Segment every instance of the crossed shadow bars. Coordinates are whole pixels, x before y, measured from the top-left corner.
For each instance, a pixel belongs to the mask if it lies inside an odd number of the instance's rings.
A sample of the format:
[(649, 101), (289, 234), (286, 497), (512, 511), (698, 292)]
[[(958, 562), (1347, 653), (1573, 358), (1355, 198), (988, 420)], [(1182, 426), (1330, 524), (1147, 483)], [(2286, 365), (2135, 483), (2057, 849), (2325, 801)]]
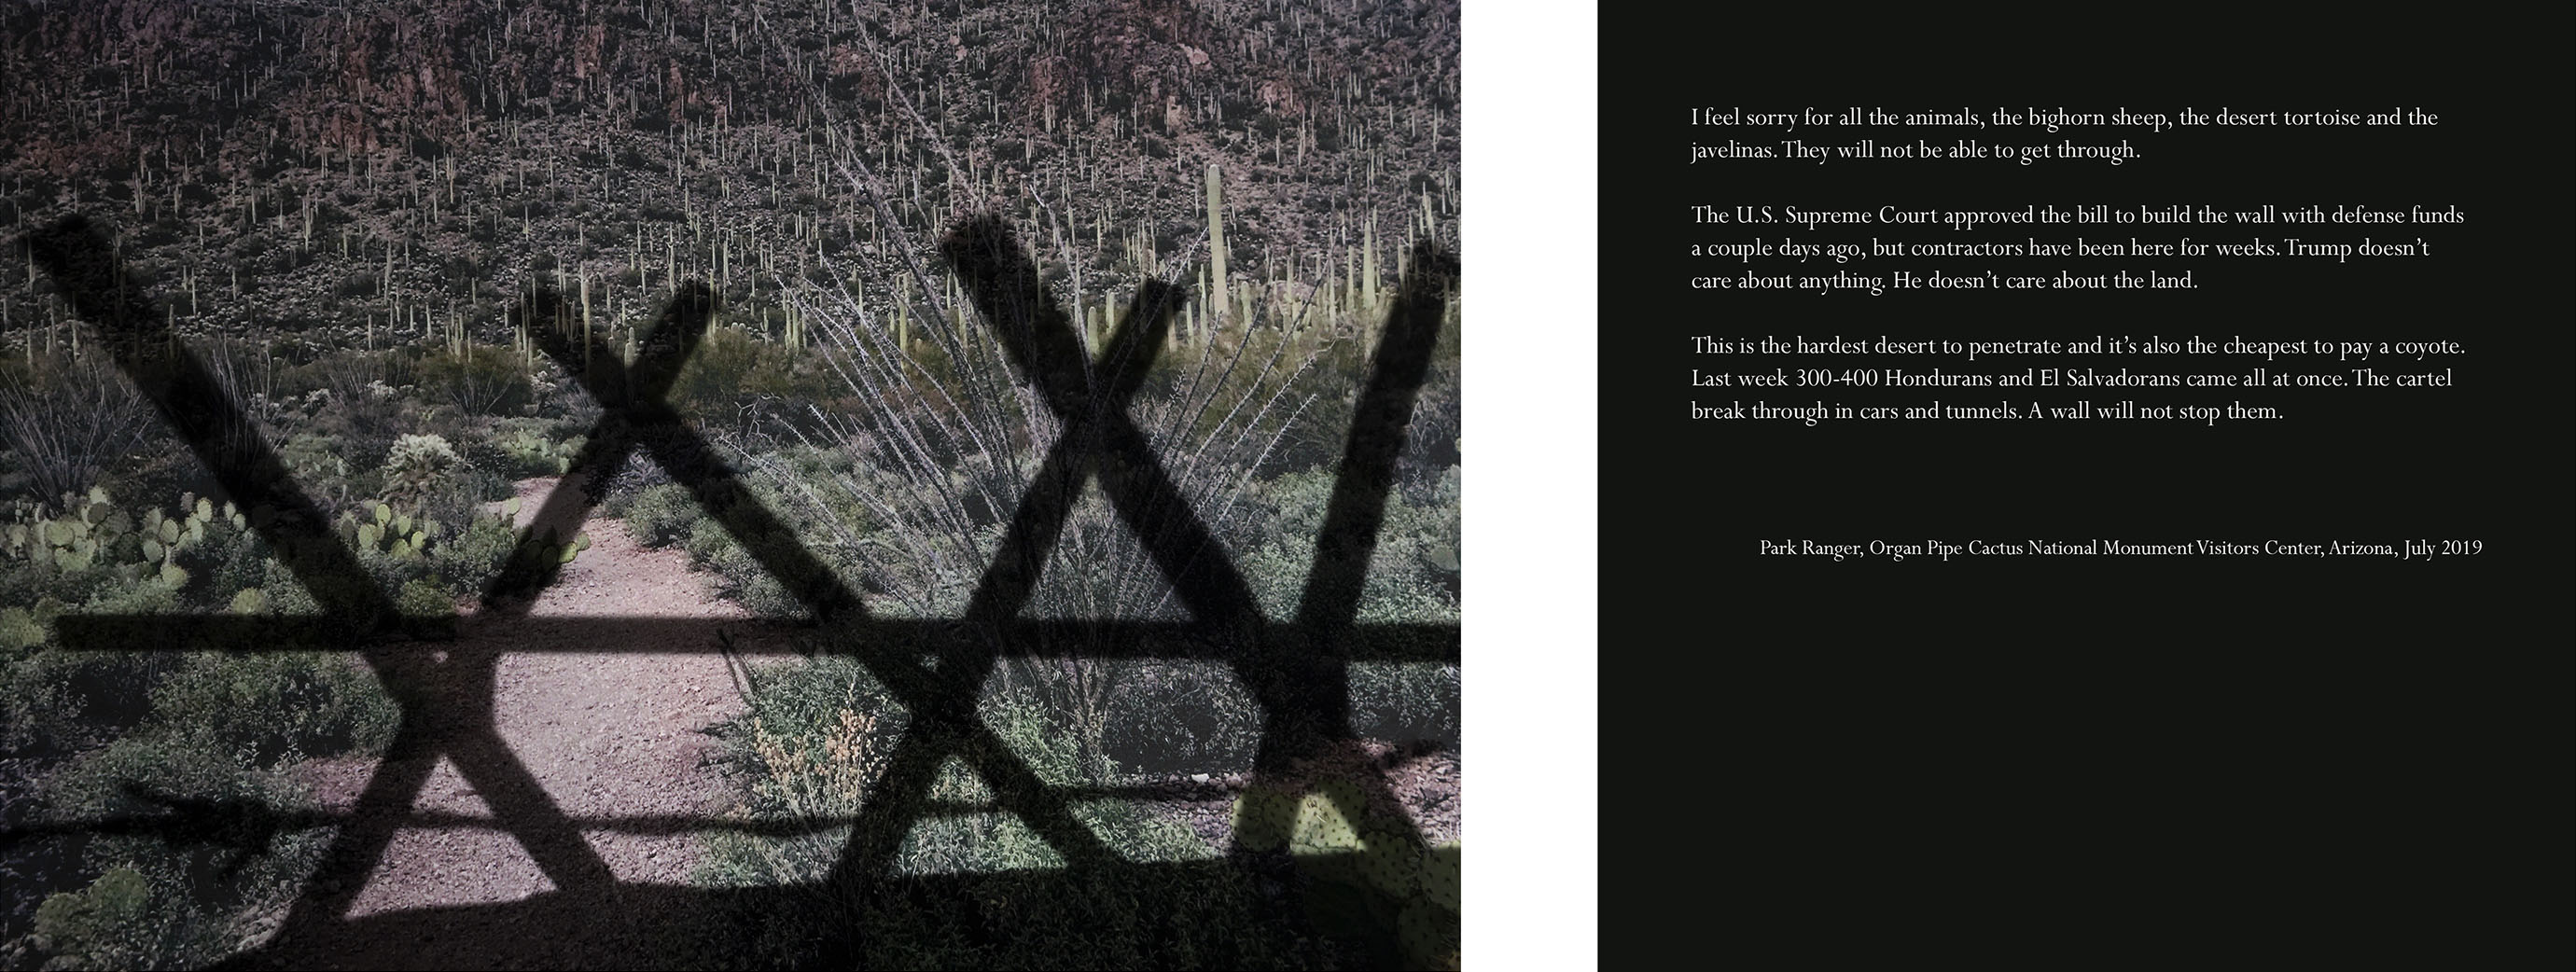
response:
[[(909, 722), (884, 773), (863, 802), (833, 880), (861, 892), (888, 875), (909, 828), (924, 816), (997, 810), (1015, 814), (1073, 867), (1129, 868), (1069, 811), (1071, 800), (1153, 794), (1152, 788), (1049, 787), (980, 721), (974, 709), (993, 667), (1005, 656), (1194, 659), (1229, 663), (1266, 714), (1252, 785), (1273, 785), (1300, 759), (1350, 745), (1346, 665), (1356, 661), (1458, 662), (1456, 625), (1358, 624), (1358, 603), (1414, 401), (1427, 376), (1457, 261), (1426, 242), (1412, 255), (1359, 397), (1299, 610), (1287, 623), (1266, 619), (1233, 562), (1186, 501), (1126, 411), (1186, 294), (1170, 284), (1146, 283), (1095, 360), (1041, 283), (1036, 263), (1002, 222), (988, 217), (961, 223), (940, 246), (1007, 356), (1062, 424), (962, 617), (927, 620), (878, 618), (772, 514), (663, 398), (710, 321), (714, 298), (701, 283), (682, 286), (631, 366), (603, 342), (572, 345), (567, 328), (530, 326), (547, 356), (576, 377), (603, 409), (574, 471), (611, 471), (641, 449), (812, 611), (833, 650), (851, 654), (908, 710)], [(230, 401), (137, 285), (111, 265), (111, 248), (97, 229), (77, 217), (31, 235), (27, 245), (129, 376), (240, 506), (274, 510), (255, 529), (326, 611), (313, 619), (64, 615), (56, 625), (70, 650), (313, 650), (309, 640), (353, 635), (403, 713), (396, 739), (350, 815), (273, 815), (294, 824), (341, 821), (330, 850), (290, 913), (280, 939), (315, 933), (341, 918), (400, 827), (439, 824), (411, 811), (438, 755), (447, 754), (560, 891), (614, 890), (618, 883), (579, 831), (636, 822), (567, 818), (499, 738), (492, 716), (498, 650), (445, 641), (454, 619), (402, 617), (265, 444)], [(1192, 616), (1187, 622), (1019, 618), (1085, 479), (1094, 477)], [(615, 652), (641, 632), (710, 626), (704, 621), (653, 618), (537, 619), (524, 610), (561, 567), (538, 538), (571, 536), (591, 507), (571, 475), (547, 497), (485, 601), (520, 628), (571, 627), (573, 637), (529, 640), (583, 652)], [(937, 770), (953, 755), (977, 773), (995, 796), (991, 807), (955, 807), (928, 798)], [(176, 818), (98, 822), (99, 827), (147, 827), (242, 809), (176, 806)], [(535, 320), (566, 313), (560, 295), (538, 289), (518, 309)], [(1389, 802), (1384, 779), (1359, 779), (1364, 800)]]

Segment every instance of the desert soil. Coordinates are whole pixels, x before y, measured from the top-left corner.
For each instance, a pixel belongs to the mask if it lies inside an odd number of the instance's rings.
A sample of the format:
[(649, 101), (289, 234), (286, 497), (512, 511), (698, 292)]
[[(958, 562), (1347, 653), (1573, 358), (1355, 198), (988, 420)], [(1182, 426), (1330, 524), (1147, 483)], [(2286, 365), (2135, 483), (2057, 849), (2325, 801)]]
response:
[[(616, 519), (593, 518), (584, 525), (593, 542), (529, 608), (527, 618), (664, 617), (695, 622), (644, 628), (617, 653), (588, 653), (542, 640), (574, 635), (469, 606), (452, 651), (497, 651), (495, 723), (506, 745), (562, 813), (576, 821), (660, 821), (642, 826), (584, 826), (581, 835), (613, 872), (627, 907), (560, 895), (510, 831), (472, 822), (495, 819), (493, 810), (444, 756), (433, 770), (412, 810), (442, 820), (397, 831), (342, 918), (317, 937), (277, 943), (244, 963), (251, 967), (423, 968), (660, 966), (721, 938), (687, 893), (703, 849), (693, 828), (668, 822), (717, 818), (736, 802), (737, 784), (727, 776), (707, 728), (744, 712), (747, 705), (714, 642), (719, 628), (740, 648), (787, 635), (710, 592), (683, 550), (645, 548)], [(1297, 778), (1383, 773), (1396, 806), (1433, 843), (1460, 839), (1458, 754), (1365, 742), (1341, 756), (1299, 763)], [(1169, 787), (1148, 811), (1186, 823), (1215, 849), (1230, 843), (1233, 798), (1249, 781), (1244, 775), (1132, 778)], [(353, 811), (379, 760), (337, 759), (307, 763), (303, 770), (327, 811)], [(558, 480), (546, 477), (516, 483), (521, 526), (530, 521)]]
[[(576, 821), (711, 819), (721, 814), (735, 798), (706, 730), (747, 707), (714, 637), (719, 628), (744, 647), (777, 633), (734, 604), (712, 596), (682, 550), (646, 548), (617, 520), (594, 516), (583, 527), (593, 541), (526, 610), (527, 621), (468, 605), (452, 652), (498, 651), (494, 720), (503, 742), (561, 812)], [(271, 956), (290, 965), (476, 966), (485, 956), (501, 964), (525, 963), (536, 940), (560, 936), (588, 941), (658, 938), (643, 928), (536, 929), (522, 926), (484, 928), (468, 917), (496, 911), (469, 907), (518, 902), (556, 890), (515, 836), (496, 826), (406, 827), (397, 832), (344, 915), (355, 927), (370, 917), (426, 909), (452, 914), (460, 920), (411, 942), (316, 941), (287, 946), (303, 954)], [(689, 885), (702, 848), (687, 826), (582, 827), (583, 838), (613, 872), (622, 891)], [(415, 814), (493, 820), (493, 811), (446, 756), (438, 761), (413, 808)], [(693, 623), (642, 627), (614, 653), (586, 653), (560, 641), (577, 635), (530, 621), (589, 617), (690, 619)], [(380, 760), (339, 758), (308, 763), (304, 769), (326, 811), (352, 812)], [(530, 522), (558, 480), (551, 477), (517, 482), (519, 525)], [(589, 910), (613, 924), (639, 920), (612, 907)]]

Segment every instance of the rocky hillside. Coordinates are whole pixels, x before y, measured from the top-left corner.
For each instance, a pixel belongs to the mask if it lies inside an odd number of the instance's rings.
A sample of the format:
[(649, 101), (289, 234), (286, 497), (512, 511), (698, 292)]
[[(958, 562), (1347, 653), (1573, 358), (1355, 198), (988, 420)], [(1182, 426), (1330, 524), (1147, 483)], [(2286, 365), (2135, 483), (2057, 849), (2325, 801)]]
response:
[[(1261, 300), (1330, 297), (1393, 278), (1407, 237), (1456, 233), (1459, 29), (1454, 5), (1283, 0), (731, 5), (689, 1), (344, 3), (86, 0), (13, 4), (0, 19), (0, 226), (14, 234), (79, 212), (115, 232), (121, 258), (196, 332), (256, 337), (287, 358), (334, 346), (509, 340), (505, 313), (521, 283), (541, 278), (584, 293), (613, 326), (650, 315), (676, 279), (705, 278), (722, 289), (728, 318), (767, 336), (790, 337), (786, 294), (803, 285), (863, 294), (874, 309), (914, 301), (900, 250), (924, 254), (961, 212), (1000, 211), (1026, 230), (1065, 295), (1093, 308), (1199, 241), (1207, 222), (1207, 170), (1217, 169), (1234, 278)], [(8, 343), (74, 341), (50, 283), (25, 265), (0, 274)], [(889, 236), (862, 186), (883, 193), (902, 235)]]

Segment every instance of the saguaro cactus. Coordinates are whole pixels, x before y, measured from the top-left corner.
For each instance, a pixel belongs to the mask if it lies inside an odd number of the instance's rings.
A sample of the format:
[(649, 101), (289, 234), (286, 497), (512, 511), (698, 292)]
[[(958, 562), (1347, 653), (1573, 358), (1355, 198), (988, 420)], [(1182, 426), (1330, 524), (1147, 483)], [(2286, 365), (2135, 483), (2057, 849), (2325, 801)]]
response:
[(1215, 295), (1215, 300), (1209, 304), (1212, 324), (1214, 316), (1222, 316), (1226, 303), (1225, 296), (1231, 292), (1228, 286), (1228, 253), (1222, 218), (1221, 177), (1219, 165), (1211, 160), (1206, 169), (1207, 214), (1212, 258), (1212, 287), (1205, 292)]

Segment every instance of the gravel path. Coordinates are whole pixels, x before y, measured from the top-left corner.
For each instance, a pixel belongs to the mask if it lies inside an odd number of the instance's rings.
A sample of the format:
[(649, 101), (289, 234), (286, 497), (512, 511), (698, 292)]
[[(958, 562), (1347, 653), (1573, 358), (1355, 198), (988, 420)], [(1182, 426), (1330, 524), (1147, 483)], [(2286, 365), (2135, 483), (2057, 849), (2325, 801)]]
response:
[[(507, 748), (614, 875), (613, 901), (558, 891), (517, 837), (492, 825), (494, 810), (451, 761), (439, 756), (412, 811), (436, 817), (437, 826), (408, 826), (396, 832), (339, 921), (310, 936), (275, 944), (235, 963), (249, 968), (701, 967), (740, 959), (717, 952), (739, 931), (721, 928), (705, 893), (688, 890), (702, 850), (690, 822), (717, 818), (736, 801), (737, 787), (712, 760), (717, 744), (704, 730), (746, 709), (724, 656), (713, 650), (718, 629), (740, 647), (755, 648), (786, 633), (711, 595), (681, 550), (643, 548), (616, 519), (591, 519), (584, 527), (593, 541), (528, 610), (530, 618), (606, 617), (687, 619), (688, 623), (645, 627), (616, 653), (585, 653), (531, 639), (570, 636), (503, 617), (468, 613), (449, 652), (497, 653), (494, 721)], [(1458, 754), (1364, 741), (1337, 755), (1300, 763), (1289, 784), (1362, 773), (1384, 773), (1395, 803), (1377, 810), (1404, 814), (1432, 844), (1460, 838)], [(1126, 780), (1168, 789), (1142, 801), (1151, 813), (1184, 822), (1216, 849), (1231, 842), (1233, 798), (1248, 781), (1239, 774)], [(303, 770), (327, 810), (350, 812), (381, 762), (367, 758), (309, 762)], [(521, 525), (532, 519), (556, 479), (518, 482)]]
[[(746, 709), (712, 633), (721, 627), (739, 646), (777, 635), (734, 604), (712, 597), (681, 550), (644, 548), (616, 519), (592, 518), (584, 527), (593, 541), (526, 612), (531, 619), (606, 617), (691, 619), (692, 623), (647, 628), (615, 653), (584, 653), (534, 639), (574, 637), (469, 609), (451, 652), (497, 651), (494, 722), (508, 749), (561, 812), (581, 824), (581, 836), (612, 871), (622, 893), (653, 898), (651, 889), (687, 886), (702, 851), (686, 821), (714, 818), (733, 802), (733, 789), (712, 761), (717, 742), (703, 730)], [(575, 964), (598, 964), (602, 945), (638, 945), (670, 930), (644, 927), (653, 918), (613, 907), (590, 909), (607, 927), (541, 930), (475, 917), (500, 911), (469, 907), (525, 901), (557, 890), (515, 835), (474, 821), (494, 820), (494, 811), (449, 758), (438, 757), (413, 812), (466, 821), (399, 829), (343, 916), (352, 921), (422, 909), (455, 909), (457, 920), (413, 941), (386, 942), (355, 933), (290, 945), (296, 954), (271, 956), (285, 966), (363, 967), (548, 964), (530, 953), (552, 938)], [(379, 760), (318, 760), (304, 768), (327, 810), (353, 811)], [(518, 482), (520, 526), (532, 520), (556, 478)]]

